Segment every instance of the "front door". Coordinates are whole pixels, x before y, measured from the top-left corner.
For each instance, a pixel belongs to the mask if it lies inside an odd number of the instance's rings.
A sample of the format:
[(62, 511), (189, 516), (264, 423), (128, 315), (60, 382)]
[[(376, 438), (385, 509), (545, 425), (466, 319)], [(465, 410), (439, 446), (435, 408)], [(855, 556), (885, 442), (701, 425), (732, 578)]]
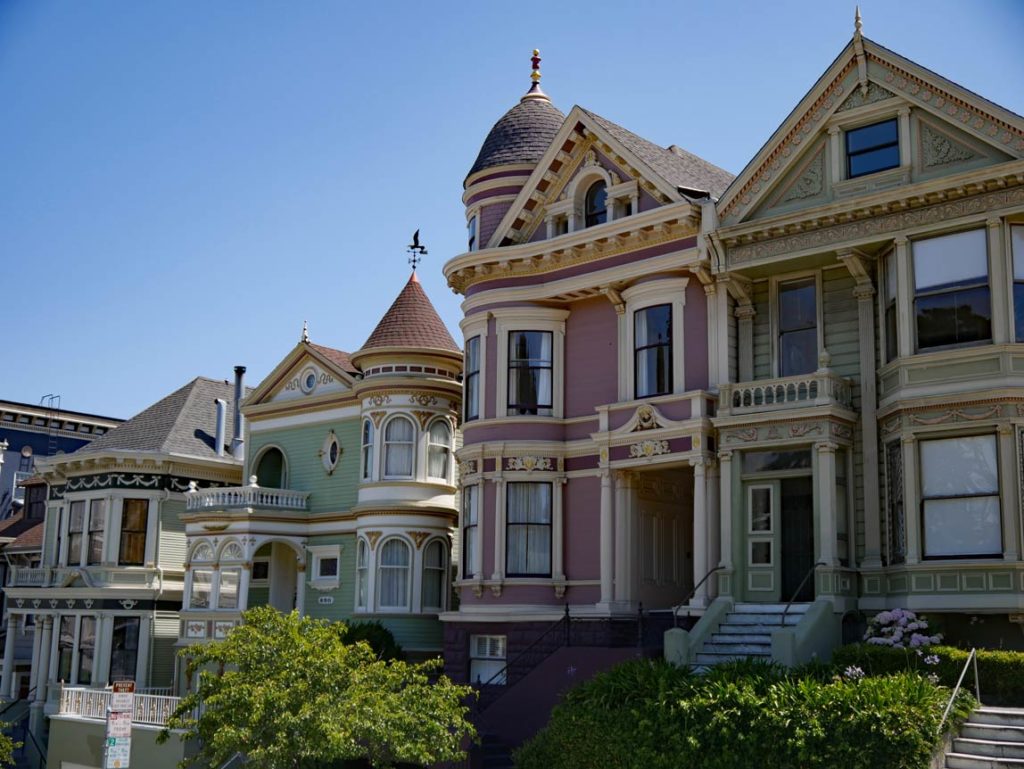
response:
[(814, 576), (808, 577), (801, 587), (801, 582), (814, 565), (813, 488), (812, 476), (783, 478), (780, 483), (781, 509), (781, 601), (786, 602), (790, 601), (798, 589), (795, 600), (802, 602), (814, 600)]

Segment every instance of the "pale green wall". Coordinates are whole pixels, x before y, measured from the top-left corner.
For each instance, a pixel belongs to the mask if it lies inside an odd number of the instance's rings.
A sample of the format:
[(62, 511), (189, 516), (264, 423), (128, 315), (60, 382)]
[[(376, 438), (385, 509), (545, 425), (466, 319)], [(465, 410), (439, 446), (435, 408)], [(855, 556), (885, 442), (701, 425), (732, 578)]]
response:
[(157, 687), (172, 686), (175, 663), (175, 644), (178, 638), (179, 626), (178, 612), (155, 611), (153, 620), (152, 641), (150, 661), (150, 686)]
[(185, 500), (170, 499), (161, 501), (159, 507), (158, 565), (166, 569), (181, 570), (186, 559), (186, 544), (185, 527), (181, 517), (185, 510)]
[[(305, 602), (304, 611), (309, 616), (335, 621), (342, 620), (346, 621), (352, 616), (355, 597), (355, 562), (356, 540), (354, 534), (309, 537), (307, 546), (315, 546), (339, 544), (341, 548), (339, 566), (339, 587), (334, 590), (323, 591), (314, 589), (307, 585), (305, 592)], [(329, 605), (320, 605), (319, 597), (333, 597), (333, 603)], [(312, 569), (312, 558), (309, 562)]]
[[(47, 749), (47, 769), (61, 769), (63, 761), (90, 767), (101, 767), (106, 722), (98, 719), (76, 719), (51, 716)], [(160, 731), (159, 727), (147, 727), (133, 726), (130, 765), (134, 769), (175, 769), (184, 756), (187, 745), (174, 734), (164, 745), (157, 745), (155, 740)]]

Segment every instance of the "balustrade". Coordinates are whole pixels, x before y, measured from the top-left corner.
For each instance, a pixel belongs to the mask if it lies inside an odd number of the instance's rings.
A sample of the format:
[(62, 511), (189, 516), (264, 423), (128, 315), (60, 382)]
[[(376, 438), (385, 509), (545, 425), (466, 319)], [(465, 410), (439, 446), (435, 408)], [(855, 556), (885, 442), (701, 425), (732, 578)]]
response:
[(829, 369), (822, 369), (810, 374), (749, 382), (724, 384), (720, 386), (719, 416), (734, 415), (826, 405), (833, 405), (852, 410), (852, 381), (839, 376)]

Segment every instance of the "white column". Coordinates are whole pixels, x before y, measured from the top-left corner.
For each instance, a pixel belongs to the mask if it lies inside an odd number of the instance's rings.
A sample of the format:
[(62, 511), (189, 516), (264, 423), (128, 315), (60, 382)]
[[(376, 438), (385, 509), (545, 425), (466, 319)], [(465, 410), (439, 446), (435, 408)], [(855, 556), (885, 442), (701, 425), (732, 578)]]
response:
[(158, 528), (161, 504), (161, 500), (154, 498), (148, 499), (147, 514), (147, 530), (145, 547), (144, 562), (147, 566), (155, 564), (157, 557), (157, 550)]
[(903, 472), (904, 498), (903, 503), (906, 537), (906, 565), (913, 565), (920, 562), (922, 553), (920, 531), (919, 501), (916, 438), (912, 435), (904, 435), (902, 439), (903, 453)]
[(141, 617), (138, 644), (138, 652), (135, 676), (136, 685), (140, 688), (149, 686), (149, 663), (152, 625), (153, 619), (151, 615), (146, 615)]
[[(867, 568), (881, 568), (880, 488), (878, 472), (879, 464), (876, 408), (877, 404), (875, 360), (875, 337), (874, 288), (869, 284), (860, 284), (853, 290), (858, 303), (861, 406), (861, 420), (863, 463), (864, 514), (864, 557), (862, 565)], [(855, 537), (855, 531), (850, 531), (851, 543)]]
[[(497, 581), (503, 580), (505, 563), (504, 551), (505, 541), (505, 510), (506, 504), (505, 481), (499, 478), (494, 481), (495, 497), (495, 517), (494, 550), (493, 556), (494, 568), (491, 579)], [(501, 462), (503, 458), (499, 457), (497, 461)]]
[(243, 564), (241, 569), (238, 588), (238, 593), (237, 604), (239, 612), (243, 612), (249, 607), (247, 602), (251, 575), (252, 566), (251, 561)]
[[(707, 561), (708, 569), (720, 563), (721, 558), (720, 539), (722, 510), (719, 503), (720, 482), (717, 462), (711, 458), (707, 459), (706, 478), (708, 520), (707, 543)], [(707, 594), (709, 599), (717, 598), (717, 575), (713, 575), (707, 582)]]
[[(708, 570), (708, 552), (707, 545), (708, 519), (705, 458), (697, 457), (689, 461), (693, 469), (693, 541), (692, 545), (693, 559), (693, 572), (692, 585), (696, 586), (698, 582), (704, 578)], [(689, 605), (702, 607), (707, 605), (708, 586), (705, 581), (696, 591)]]
[(752, 305), (740, 305), (735, 309), (734, 313), (738, 320), (737, 344), (738, 348), (738, 382), (744, 382), (753, 381), (753, 319), (756, 313)]
[(631, 585), (631, 570), (635, 564), (631, 550), (630, 521), (630, 495), (631, 491), (630, 474), (620, 471), (616, 473), (615, 494), (616, 498), (614, 507), (615, 527), (614, 549), (615, 569), (614, 597), (616, 602), (625, 603), (631, 601), (633, 596)]
[(105, 685), (109, 679), (110, 671), (110, 659), (114, 617), (106, 613), (98, 613), (96, 619), (96, 631), (94, 655), (94, 662), (93, 685)]
[[(52, 631), (54, 619), (53, 615), (48, 614), (43, 616), (38, 669), (36, 676), (36, 687), (35, 702), (40, 703), (45, 702), (50, 668), (51, 646)], [(37, 614), (37, 626), (39, 618)]]
[(307, 564), (296, 564), (296, 591), (295, 598), (296, 608), (300, 617), (304, 616), (304, 600), (306, 584), (306, 576)]
[(718, 360), (721, 349), (718, 340), (719, 333), (727, 333), (727, 329), (718, 327), (717, 318), (717, 286), (714, 282), (703, 285), (705, 295), (708, 351), (707, 369), (708, 379), (708, 389), (716, 389), (719, 383), (720, 368)]
[(843, 162), (845, 155), (842, 145), (842, 130), (837, 126), (833, 126), (828, 129), (830, 146), (829, 151), (831, 162), (831, 174), (833, 183), (843, 180), (845, 175), (843, 171)]
[(836, 499), (837, 490), (836, 483), (836, 455), (837, 445), (829, 440), (814, 444), (818, 453), (817, 474), (819, 501), (818, 508), (819, 514), (818, 519), (819, 531), (817, 559), (829, 566), (837, 565), (836, 550), (836, 512), (837, 508)]
[(613, 490), (611, 472), (607, 467), (601, 470), (600, 481), (600, 604), (607, 606), (614, 599), (614, 581), (613, 572), (615, 551), (614, 546), (614, 519)]
[(1000, 489), (1000, 503), (1002, 510), (1002, 520), (1003, 556), (1005, 561), (1017, 561), (1020, 553), (1020, 537), (1019, 484), (1012, 481), (1016, 477), (1015, 456), (1015, 435), (1013, 426), (1004, 424), (998, 427), (998, 446)]
[[(475, 503), (476, 507), (476, 525), (475, 538), (474, 559), (470, 567), (472, 572), (470, 576), (474, 579), (483, 579), (483, 546), (485, 534), (485, 524), (483, 512), (483, 502), (485, 490), (485, 483), (481, 474), (480, 480), (476, 485)], [(478, 460), (482, 466), (483, 459)]]
[(720, 516), (720, 565), (727, 569), (732, 569), (732, 524), (733, 514), (732, 491), (732, 468), (733, 452), (729, 450), (723, 450), (718, 453), (720, 465), (720, 496), (719, 500)]
[(914, 293), (910, 260), (911, 258), (908, 239), (904, 236), (899, 236), (894, 239), (897, 270), (897, 341), (899, 357), (907, 357), (913, 354), (913, 297)]
[(564, 486), (567, 481), (566, 477), (562, 476), (553, 480), (552, 493), (552, 560), (551, 564), (552, 574), (552, 579), (557, 582), (564, 582), (566, 578), (564, 567), (564, 533), (563, 494)]
[(991, 294), (992, 334), (992, 343), (1001, 344), (1010, 342), (1010, 329), (1013, 324), (1013, 318), (1010, 307), (1010, 293), (1012, 289), (1012, 275), (1008, 273), (1008, 265), (1003, 246), (1003, 235), (1002, 220), (998, 218), (991, 218), (986, 221), (987, 227), (988, 254)]
[(718, 333), (717, 337), (718, 347), (717, 363), (719, 368), (717, 374), (716, 385), (730, 382), (730, 357), (733, 353), (729, 344), (729, 324), (728, 313), (729, 301), (728, 292), (724, 283), (719, 280), (715, 298), (715, 322), (718, 328)]
[(7, 698), (11, 696), (15, 647), (15, 642), (20, 615), (8, 613), (7, 633), (5, 639), (4, 654), (2, 664), (2, 673), (0, 673), (0, 698)]

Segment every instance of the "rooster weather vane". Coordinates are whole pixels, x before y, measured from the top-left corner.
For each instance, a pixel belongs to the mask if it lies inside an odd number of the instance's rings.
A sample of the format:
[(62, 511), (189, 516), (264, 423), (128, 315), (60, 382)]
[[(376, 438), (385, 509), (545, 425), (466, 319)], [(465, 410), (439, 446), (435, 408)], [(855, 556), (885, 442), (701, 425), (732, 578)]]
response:
[(414, 273), (421, 260), (428, 252), (425, 246), (421, 245), (419, 238), (420, 231), (418, 228), (413, 235), (412, 242), (407, 248), (410, 255), (408, 261), (412, 266)]

